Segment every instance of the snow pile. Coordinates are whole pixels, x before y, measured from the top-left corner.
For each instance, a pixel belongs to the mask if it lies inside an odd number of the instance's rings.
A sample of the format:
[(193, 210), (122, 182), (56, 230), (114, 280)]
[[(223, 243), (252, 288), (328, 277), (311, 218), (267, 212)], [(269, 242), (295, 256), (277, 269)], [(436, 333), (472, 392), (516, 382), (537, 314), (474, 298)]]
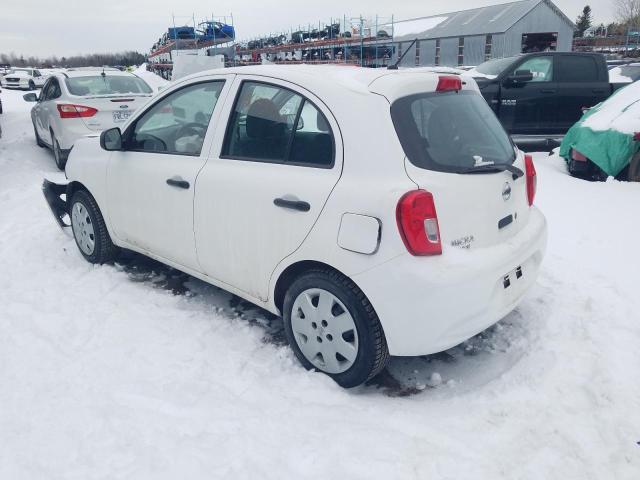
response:
[(417, 358), (393, 358), (389, 367), (372, 385), (345, 392), (324, 376), (302, 370), (282, 340), (282, 322), (231, 295), (140, 256), (125, 256), (117, 265), (91, 266), (82, 259), (73, 240), (59, 230), (41, 196), (41, 177), (56, 170), (50, 151), (36, 147), (27, 104), (19, 92), (1, 91), (5, 114), (0, 116), (4, 135), (0, 141), (0, 442), (0, 479), (252, 479), (331, 478), (366, 479), (637, 479), (640, 468), (640, 338), (637, 242), (640, 226), (627, 212), (640, 203), (639, 184), (606, 183), (593, 184), (568, 177), (561, 158), (535, 155), (539, 189), (536, 201), (549, 220), (549, 247), (539, 282), (517, 310), (493, 327), (460, 346), (436, 355)]
[(434, 28), (449, 18), (445, 16), (441, 16), (439, 17), (429, 17), (397, 22), (393, 24), (393, 31), (394, 39), (402, 39), (399, 37), (416, 36)]
[(583, 122), (583, 126), (590, 128), (595, 131), (615, 130), (622, 133), (631, 134), (640, 131), (640, 82), (634, 82), (618, 91), (608, 99), (595, 107), (596, 112), (592, 114)]
[(170, 82), (155, 74), (146, 70), (146, 63), (144, 63), (132, 72), (133, 73), (143, 79), (155, 92), (167, 86)]

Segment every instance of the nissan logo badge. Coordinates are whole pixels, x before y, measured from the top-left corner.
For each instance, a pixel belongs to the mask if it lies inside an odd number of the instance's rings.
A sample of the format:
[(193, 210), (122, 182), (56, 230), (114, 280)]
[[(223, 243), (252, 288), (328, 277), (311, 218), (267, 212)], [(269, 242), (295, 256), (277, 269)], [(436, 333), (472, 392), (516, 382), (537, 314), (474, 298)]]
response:
[(511, 187), (509, 183), (510, 182), (506, 182), (503, 187), (502, 192), (502, 197), (504, 201), (510, 200), (509, 199), (511, 195)]

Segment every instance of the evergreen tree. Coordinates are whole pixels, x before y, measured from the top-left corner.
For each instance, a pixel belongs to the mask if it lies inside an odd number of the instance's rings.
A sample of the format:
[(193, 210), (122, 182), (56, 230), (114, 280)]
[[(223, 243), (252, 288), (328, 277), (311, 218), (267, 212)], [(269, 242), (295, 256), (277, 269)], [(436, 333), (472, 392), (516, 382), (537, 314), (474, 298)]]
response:
[(574, 32), (574, 37), (582, 37), (587, 29), (591, 27), (592, 23), (591, 12), (591, 7), (587, 4), (583, 9), (582, 14), (577, 17), (576, 22), (576, 28)]

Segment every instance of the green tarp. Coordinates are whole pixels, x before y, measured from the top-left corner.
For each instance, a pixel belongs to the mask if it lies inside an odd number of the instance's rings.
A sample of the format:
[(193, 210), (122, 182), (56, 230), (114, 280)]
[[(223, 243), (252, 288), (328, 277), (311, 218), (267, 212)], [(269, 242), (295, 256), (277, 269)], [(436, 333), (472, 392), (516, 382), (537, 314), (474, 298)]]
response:
[(604, 102), (590, 109), (582, 117), (567, 133), (562, 142), (559, 153), (565, 160), (569, 161), (571, 149), (575, 149), (601, 168), (604, 172), (611, 176), (615, 176), (628, 165), (633, 155), (640, 150), (640, 142), (633, 141), (633, 135), (623, 133), (613, 130), (595, 131), (588, 127), (583, 126), (584, 121), (598, 112)]

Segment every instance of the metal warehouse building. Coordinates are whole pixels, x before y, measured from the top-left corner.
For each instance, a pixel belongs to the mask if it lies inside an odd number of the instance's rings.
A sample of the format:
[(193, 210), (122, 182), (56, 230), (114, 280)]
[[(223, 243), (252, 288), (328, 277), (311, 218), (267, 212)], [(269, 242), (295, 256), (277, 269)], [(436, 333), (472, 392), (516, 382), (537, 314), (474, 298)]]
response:
[[(515, 2), (444, 14), (396, 22), (394, 28), (395, 58), (405, 52), (407, 48), (411, 48), (402, 61), (401, 66), (448, 66), (477, 65), (491, 58), (497, 58), (538, 51), (571, 51), (574, 25), (551, 0), (524, 0)], [(417, 38), (416, 45), (409, 47), (412, 41)]]

